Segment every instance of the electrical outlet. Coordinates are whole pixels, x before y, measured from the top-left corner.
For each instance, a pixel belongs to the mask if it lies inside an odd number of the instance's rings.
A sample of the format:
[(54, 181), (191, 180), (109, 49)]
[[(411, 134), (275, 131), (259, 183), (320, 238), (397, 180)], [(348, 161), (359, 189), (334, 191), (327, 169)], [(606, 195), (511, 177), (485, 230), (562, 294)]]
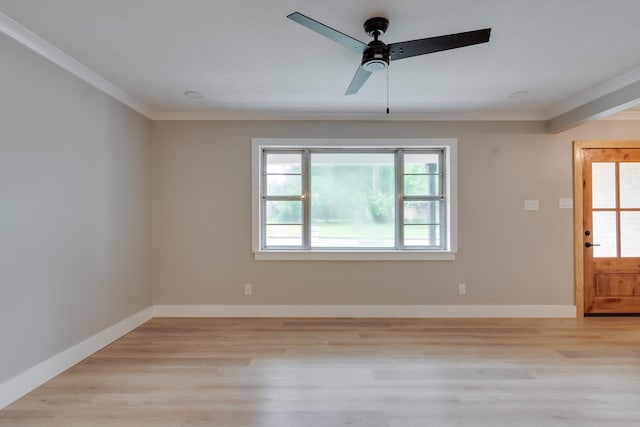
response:
[(252, 295), (252, 285), (250, 284), (245, 284), (244, 287), (244, 294), (247, 296)]
[(462, 283), (460, 284), (458, 284), (458, 295), (466, 295), (466, 284)]

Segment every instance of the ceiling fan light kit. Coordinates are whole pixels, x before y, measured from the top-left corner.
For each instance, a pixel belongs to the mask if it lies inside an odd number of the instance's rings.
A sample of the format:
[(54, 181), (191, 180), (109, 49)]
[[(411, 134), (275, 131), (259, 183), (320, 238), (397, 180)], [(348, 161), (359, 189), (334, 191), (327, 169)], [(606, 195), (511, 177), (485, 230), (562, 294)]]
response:
[(373, 72), (377, 72), (387, 69), (391, 61), (463, 47), (488, 42), (490, 37), (491, 28), (395, 43), (386, 44), (378, 39), (388, 30), (389, 21), (383, 17), (374, 17), (365, 21), (364, 26), (365, 33), (374, 39), (367, 44), (338, 31), (298, 12), (294, 12), (286, 17), (350, 49), (362, 54), (362, 61), (344, 95), (351, 95), (357, 93)]

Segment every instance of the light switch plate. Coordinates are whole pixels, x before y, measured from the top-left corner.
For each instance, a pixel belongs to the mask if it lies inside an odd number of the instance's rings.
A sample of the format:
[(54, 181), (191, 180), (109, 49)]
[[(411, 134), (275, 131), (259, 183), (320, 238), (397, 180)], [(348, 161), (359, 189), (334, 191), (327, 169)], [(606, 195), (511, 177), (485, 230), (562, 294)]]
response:
[(573, 207), (573, 199), (571, 198), (559, 198), (559, 208), (562, 209), (572, 209)]
[(524, 200), (524, 210), (527, 211), (535, 211), (539, 210), (539, 200)]

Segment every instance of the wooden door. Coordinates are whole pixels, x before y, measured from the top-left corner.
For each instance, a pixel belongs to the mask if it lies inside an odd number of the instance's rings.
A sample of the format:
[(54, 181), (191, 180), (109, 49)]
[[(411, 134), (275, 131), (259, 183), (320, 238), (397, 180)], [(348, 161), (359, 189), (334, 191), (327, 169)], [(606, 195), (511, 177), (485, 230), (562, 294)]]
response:
[(584, 314), (627, 313), (640, 313), (640, 148), (589, 148), (582, 151), (583, 215), (582, 246), (584, 261)]

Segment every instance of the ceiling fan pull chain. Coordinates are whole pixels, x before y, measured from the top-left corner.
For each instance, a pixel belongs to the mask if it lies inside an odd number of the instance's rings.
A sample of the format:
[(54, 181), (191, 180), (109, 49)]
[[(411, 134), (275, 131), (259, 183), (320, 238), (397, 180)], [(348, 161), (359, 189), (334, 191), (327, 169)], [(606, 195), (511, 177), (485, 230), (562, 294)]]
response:
[(389, 114), (390, 111), (389, 106), (389, 67), (387, 67), (386, 80), (386, 101), (387, 103), (386, 114)]

